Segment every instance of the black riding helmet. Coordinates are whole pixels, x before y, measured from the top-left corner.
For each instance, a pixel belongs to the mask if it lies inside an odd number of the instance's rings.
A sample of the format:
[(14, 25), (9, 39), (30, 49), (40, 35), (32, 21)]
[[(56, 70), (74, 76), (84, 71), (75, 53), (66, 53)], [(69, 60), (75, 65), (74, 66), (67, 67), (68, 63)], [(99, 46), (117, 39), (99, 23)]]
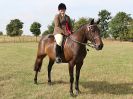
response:
[(66, 10), (66, 5), (64, 3), (60, 3), (58, 6), (58, 10)]

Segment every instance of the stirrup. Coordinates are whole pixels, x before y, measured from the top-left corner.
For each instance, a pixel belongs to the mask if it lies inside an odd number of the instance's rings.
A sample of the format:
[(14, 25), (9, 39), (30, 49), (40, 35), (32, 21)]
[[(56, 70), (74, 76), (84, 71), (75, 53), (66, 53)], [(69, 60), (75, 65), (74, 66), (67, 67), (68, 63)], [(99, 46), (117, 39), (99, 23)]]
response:
[(56, 63), (62, 63), (62, 59), (60, 57), (56, 57)]

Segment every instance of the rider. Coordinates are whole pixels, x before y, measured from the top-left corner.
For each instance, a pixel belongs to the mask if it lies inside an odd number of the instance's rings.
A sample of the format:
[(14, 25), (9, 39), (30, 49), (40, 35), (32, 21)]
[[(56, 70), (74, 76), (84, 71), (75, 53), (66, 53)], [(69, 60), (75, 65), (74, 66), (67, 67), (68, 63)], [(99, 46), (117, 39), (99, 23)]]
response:
[(55, 16), (54, 21), (54, 26), (55, 24), (54, 31), (54, 35), (56, 43), (56, 63), (61, 63), (62, 61), (61, 57), (62, 51), (62, 45), (63, 39), (63, 35), (69, 36), (72, 32), (72, 26), (71, 21), (69, 16), (65, 14), (66, 10), (66, 5), (64, 3), (60, 3), (58, 6), (58, 9), (59, 13)]

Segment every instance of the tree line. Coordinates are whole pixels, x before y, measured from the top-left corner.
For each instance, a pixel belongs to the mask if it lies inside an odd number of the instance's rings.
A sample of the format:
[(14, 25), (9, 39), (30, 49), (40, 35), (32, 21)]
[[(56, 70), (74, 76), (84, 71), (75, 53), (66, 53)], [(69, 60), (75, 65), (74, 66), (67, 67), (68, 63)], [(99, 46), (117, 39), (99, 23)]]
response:
[[(99, 29), (100, 27), (101, 33), (101, 37), (104, 38), (110, 38), (122, 40), (133, 40), (133, 19), (130, 14), (128, 14), (124, 12), (119, 12), (114, 16), (112, 18), (111, 12), (110, 12), (106, 10), (102, 10), (98, 12), (98, 17), (100, 20)], [(6, 29), (6, 34), (10, 36), (21, 36), (23, 34), (23, 30), (22, 30), (24, 23), (22, 22), (18, 19), (13, 19), (15, 20), (11, 20), (9, 24), (7, 24)], [(73, 30), (76, 31), (81, 25), (89, 23), (92, 18), (91, 18), (82, 17), (77, 20), (71, 19), (72, 27), (73, 25)], [(39, 22), (33, 22), (30, 27), (29, 30), (31, 31), (33, 35), (37, 37), (38, 36), (41, 34), (41, 29), (40, 31), (41, 25)], [(50, 25), (47, 26), (47, 30), (45, 30), (42, 34), (42, 35), (46, 35), (52, 33), (53, 33), (54, 29), (54, 22), (52, 21)], [(0, 30), (0, 35), (4, 35), (3, 34)]]

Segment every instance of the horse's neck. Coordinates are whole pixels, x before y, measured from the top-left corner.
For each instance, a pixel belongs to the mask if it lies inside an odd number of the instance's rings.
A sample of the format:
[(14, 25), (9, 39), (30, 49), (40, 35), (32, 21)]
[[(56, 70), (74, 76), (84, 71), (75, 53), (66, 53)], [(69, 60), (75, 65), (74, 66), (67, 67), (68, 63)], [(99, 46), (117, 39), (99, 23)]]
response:
[(82, 27), (72, 35), (73, 39), (74, 39), (82, 43), (86, 43), (87, 42), (85, 34), (85, 27)]

